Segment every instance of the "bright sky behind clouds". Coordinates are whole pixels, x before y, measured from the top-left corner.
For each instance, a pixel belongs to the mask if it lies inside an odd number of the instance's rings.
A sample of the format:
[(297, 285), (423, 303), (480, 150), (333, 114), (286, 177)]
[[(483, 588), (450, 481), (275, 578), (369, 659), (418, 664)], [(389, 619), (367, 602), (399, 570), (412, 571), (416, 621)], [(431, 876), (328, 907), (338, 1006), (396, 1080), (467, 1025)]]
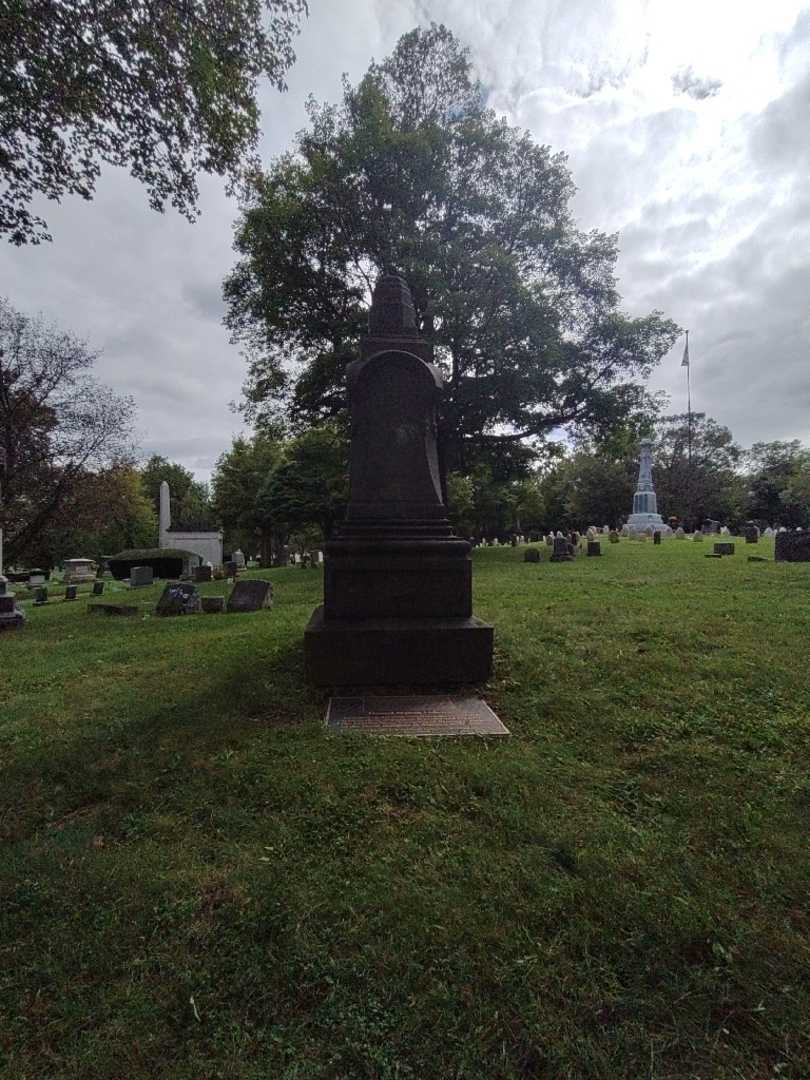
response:
[[(294, 132), (306, 124), (305, 98), (338, 101), (343, 71), (357, 82), (373, 58), (382, 59), (413, 25), (443, 22), (468, 46), (494, 109), (554, 149), (566, 152), (578, 191), (573, 207), (580, 226), (620, 233), (619, 283), (626, 309), (638, 315), (657, 307), (690, 331), (693, 404), (729, 426), (739, 442), (799, 437), (810, 444), (810, 5), (794, 0), (677, 0), (310, 0), (310, 17), (303, 28), (287, 94), (262, 90), (265, 161), (288, 148)], [(149, 211), (145, 191), (122, 171), (105, 170), (93, 203), (72, 199), (43, 207), (55, 241), (35, 248), (0, 247), (1, 292), (24, 312), (40, 310), (102, 350), (97, 375), (137, 400), (142, 447), (180, 461), (204, 479), (241, 424), (227, 404), (238, 397), (245, 363), (222, 327), (221, 281), (233, 263), (232, 226), (238, 210), (217, 180), (203, 179), (202, 217), (193, 227), (175, 214)], [(680, 342), (653, 376), (652, 387), (670, 392), (672, 412), (686, 409)]]

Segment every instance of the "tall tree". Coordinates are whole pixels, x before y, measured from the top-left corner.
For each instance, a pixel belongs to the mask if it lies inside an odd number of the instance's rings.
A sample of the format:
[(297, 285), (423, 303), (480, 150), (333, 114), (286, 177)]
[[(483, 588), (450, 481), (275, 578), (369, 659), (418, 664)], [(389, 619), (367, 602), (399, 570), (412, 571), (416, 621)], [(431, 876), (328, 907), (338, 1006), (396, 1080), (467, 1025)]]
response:
[(746, 479), (746, 508), (748, 516), (759, 521), (791, 527), (810, 525), (810, 450), (804, 447), (799, 440), (754, 443), (746, 455), (747, 472)]
[(131, 398), (120, 396), (94, 380), (90, 372), (97, 355), (83, 341), (47, 322), (42, 316), (30, 317), (17, 312), (7, 301), (0, 299), (0, 435), (5, 453), (6, 471), (1, 511), (7, 563), (23, 556), (39, 535), (51, 525), (86, 472), (131, 460), (133, 453), (131, 439), (134, 408)]
[(198, 172), (215, 173), (235, 181), (258, 142), (257, 81), (264, 75), (279, 89), (284, 89), (283, 75), (294, 59), (292, 44), (306, 0), (187, 0), (183, 3), (142, 0), (95, 0), (0, 0), (0, 232), (16, 245), (50, 238), (45, 221), (30, 209), (36, 194), (56, 201), (69, 193), (91, 199), (102, 163), (125, 167), (147, 187), (150, 205), (160, 211), (168, 201), (192, 221), (196, 215)]
[(234, 241), (240, 259), (225, 283), (228, 324), (235, 338), (246, 344), (252, 356), (245, 391), (246, 413), (253, 419), (285, 409), (300, 424), (337, 417), (345, 411), (344, 370), (358, 343), (375, 277), (383, 268), (398, 267), (412, 287), (421, 330), (432, 342), (447, 381), (443, 418), (449, 467), (464, 472), (480, 461), (499, 468), (513, 458), (518, 472), (526, 465), (518, 449), (568, 424), (603, 431), (645, 404), (642, 380), (676, 338), (676, 326), (658, 313), (632, 319), (621, 312), (615, 278), (617, 237), (577, 229), (568, 206), (575, 189), (564, 159), (489, 111), (466, 52), (447, 28), (435, 26), (406, 33), (388, 59), (372, 65), (357, 87), (345, 82), (340, 106), (309, 102), (310, 129), (300, 134), (293, 150), (255, 177)]
[(250, 438), (237, 437), (229, 450), (219, 457), (212, 479), (212, 499), (214, 510), (225, 531), (227, 547), (252, 552), (258, 545), (263, 561), (269, 564), (271, 556), (272, 521), (268, 515), (259, 510), (258, 495), (269, 476), (283, 458), (283, 439), (281, 430), (263, 429)]
[(691, 463), (689, 455), (690, 430), (688, 414), (661, 417), (657, 423), (657, 436), (654, 451), (654, 480), (660, 509), (667, 517), (674, 516), (696, 528), (706, 518), (736, 522), (742, 513), (743, 484), (739, 471), (742, 455), (741, 448), (734, 441), (731, 431), (703, 413), (693, 413), (692, 417), (691, 438)]
[(172, 462), (160, 455), (153, 454), (139, 470), (140, 479), (145, 492), (152, 504), (155, 514), (159, 516), (160, 502), (160, 486), (163, 481), (169, 483), (172, 521), (173, 526), (183, 525), (188, 528), (214, 528), (216, 516), (213, 511), (208, 484), (194, 480), (194, 474), (179, 463)]
[(152, 547), (157, 543), (157, 519), (150, 501), (145, 495), (137, 470), (130, 466), (114, 466), (107, 469), (84, 473), (78, 479), (65, 503), (48, 528), (35, 537), (26, 551), (27, 560), (33, 565), (52, 565), (70, 556), (87, 556), (98, 559), (125, 549)]
[(290, 531), (315, 525), (321, 530), (323, 538), (328, 539), (344, 515), (348, 499), (348, 444), (343, 429), (333, 424), (309, 429), (288, 443), (282, 460), (266, 480), (257, 497), (258, 511), (269, 521)]

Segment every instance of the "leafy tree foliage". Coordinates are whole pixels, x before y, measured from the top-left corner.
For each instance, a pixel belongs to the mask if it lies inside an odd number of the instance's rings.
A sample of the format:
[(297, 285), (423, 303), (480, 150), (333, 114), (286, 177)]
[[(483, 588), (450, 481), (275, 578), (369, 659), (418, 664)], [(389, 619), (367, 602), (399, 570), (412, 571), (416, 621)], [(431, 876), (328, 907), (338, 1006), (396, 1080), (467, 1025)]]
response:
[(266, 522), (273, 522), (291, 532), (315, 523), (321, 530), (323, 537), (328, 539), (335, 527), (343, 518), (348, 500), (348, 443), (342, 430), (336, 425), (324, 425), (308, 430), (290, 441), (285, 450), (283, 459), (267, 479), (258, 496), (257, 505)]
[(659, 506), (667, 516), (674, 516), (691, 527), (697, 527), (706, 518), (738, 522), (743, 515), (744, 484), (739, 471), (742, 454), (729, 429), (702, 413), (693, 413), (691, 435), (691, 463), (689, 449), (690, 434), (687, 414), (664, 417), (659, 420), (654, 455), (654, 479)]
[(160, 455), (155, 454), (140, 468), (140, 476), (143, 487), (152, 504), (155, 515), (159, 517), (159, 495), (161, 482), (169, 483), (172, 521), (173, 526), (184, 525), (191, 528), (215, 528), (216, 516), (213, 509), (207, 484), (194, 480), (194, 474), (179, 463), (172, 462)]
[(497, 118), (487, 106), (466, 52), (447, 29), (436, 25), (404, 35), (390, 57), (372, 65), (357, 87), (345, 82), (341, 105), (309, 103), (310, 128), (299, 135), (294, 150), (254, 177), (234, 245), (241, 258), (225, 283), (229, 328), (252, 353), (244, 400), (247, 416), (259, 420), (286, 410), (296, 423), (305, 424), (338, 418), (345, 409), (344, 370), (358, 343), (375, 277), (383, 268), (398, 267), (411, 285), (422, 332), (432, 341), (447, 381), (443, 419), (449, 468), (464, 473), (483, 463), (502, 476), (526, 471), (526, 448), (566, 424), (601, 433), (647, 405), (642, 380), (676, 338), (676, 326), (656, 312), (639, 319), (622, 314), (615, 276), (617, 237), (577, 229), (568, 206), (575, 189), (563, 157)]
[(746, 462), (749, 470), (747, 478), (747, 512), (750, 517), (761, 522), (776, 523), (791, 527), (810, 525), (810, 449), (804, 447), (799, 440), (760, 442), (753, 445), (746, 455)]
[(259, 509), (257, 497), (268, 477), (281, 460), (283, 452), (283, 438), (280, 430), (265, 429), (251, 438), (235, 438), (231, 448), (219, 457), (212, 480), (212, 499), (214, 510), (225, 531), (226, 545), (231, 548), (240, 548), (250, 554), (258, 545), (263, 561), (269, 562), (271, 552), (272, 522)]
[(235, 181), (258, 138), (257, 81), (264, 75), (279, 89), (284, 89), (283, 75), (294, 59), (292, 43), (306, 0), (189, 0), (185, 3), (107, 0), (0, 0), (0, 232), (16, 245), (50, 239), (46, 222), (30, 209), (37, 194), (56, 201), (68, 193), (91, 199), (102, 163), (125, 167), (147, 187), (150, 205), (160, 211), (168, 201), (192, 221), (196, 215), (198, 172), (216, 173)]
[(47, 322), (42, 316), (30, 317), (17, 312), (7, 301), (0, 299), (0, 433), (6, 464), (0, 509), (0, 523), (4, 530), (6, 560), (9, 565), (26, 554), (45, 531), (51, 527), (88, 473), (132, 460), (131, 432), (134, 413), (134, 403), (96, 382), (90, 372), (96, 356), (83, 341)]
[(115, 466), (95, 472), (88, 472), (79, 477), (69, 497), (50, 527), (36, 537), (27, 551), (28, 561), (33, 565), (52, 565), (69, 557), (86, 556), (97, 559), (127, 549), (155, 546), (157, 534), (157, 519), (150, 501), (145, 495), (137, 470), (130, 466)]

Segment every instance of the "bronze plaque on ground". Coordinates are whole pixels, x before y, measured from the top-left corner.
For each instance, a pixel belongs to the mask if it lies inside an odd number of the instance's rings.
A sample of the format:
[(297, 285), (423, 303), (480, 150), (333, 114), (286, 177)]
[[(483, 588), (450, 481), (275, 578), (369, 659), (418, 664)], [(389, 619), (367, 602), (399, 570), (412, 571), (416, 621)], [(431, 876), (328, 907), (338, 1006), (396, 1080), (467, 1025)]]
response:
[(499, 736), (508, 735), (509, 731), (484, 701), (474, 696), (426, 695), (392, 695), (388, 696), (348, 696), (330, 698), (325, 721), (331, 730), (357, 732), (376, 735), (416, 736), (475, 735)]

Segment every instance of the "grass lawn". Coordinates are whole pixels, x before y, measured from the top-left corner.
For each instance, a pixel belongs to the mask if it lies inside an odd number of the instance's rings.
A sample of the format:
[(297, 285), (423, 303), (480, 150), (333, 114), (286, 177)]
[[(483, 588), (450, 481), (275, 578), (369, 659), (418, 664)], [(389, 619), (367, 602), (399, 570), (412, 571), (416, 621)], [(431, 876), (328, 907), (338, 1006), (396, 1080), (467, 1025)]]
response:
[[(277, 596), (272, 610), (248, 615), (128, 619), (90, 617), (82, 600), (30, 607), (25, 631), (0, 637), (0, 1072), (8, 1078), (300, 1080), (314, 1078), (505, 1080), (509, 1078), (808, 1078), (810, 1068), (810, 565), (746, 562), (748, 553), (772, 554), (772, 542), (738, 546), (731, 559), (704, 559), (710, 544), (603, 543), (603, 557), (569, 564), (523, 564), (521, 550), (488, 549), (475, 552), (476, 613), (496, 624), (496, 669), (483, 694), (512, 731), (511, 739), (412, 740), (330, 735), (322, 725), (325, 696), (303, 684), (302, 630), (321, 593), (321, 573), (293, 568), (268, 571)], [(160, 586), (128, 594), (153, 605)]]

